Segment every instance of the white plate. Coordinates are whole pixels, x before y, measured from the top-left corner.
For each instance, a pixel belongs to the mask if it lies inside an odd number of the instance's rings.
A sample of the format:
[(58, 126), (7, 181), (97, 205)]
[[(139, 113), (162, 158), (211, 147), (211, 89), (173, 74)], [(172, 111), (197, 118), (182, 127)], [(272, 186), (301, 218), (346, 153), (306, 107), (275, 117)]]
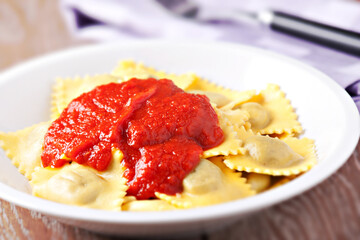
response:
[(14, 131), (48, 119), (50, 106), (50, 93), (55, 77), (72, 77), (80, 75), (110, 72), (121, 59), (132, 59), (141, 61), (150, 66), (170, 72), (179, 73), (192, 71), (212, 81), (231, 88), (241, 90), (256, 88), (260, 89), (265, 87), (267, 83), (279, 84), (295, 107), (305, 131), (304, 136), (315, 139), (319, 163), (307, 173), (285, 185), (276, 189), (245, 199), (203, 208), (170, 212), (143, 213), (121, 212), (112, 212), (88, 209), (59, 204), (31, 196), (26, 179), (17, 172), (1, 149), (0, 154), (0, 197), (14, 204), (52, 216), (64, 222), (95, 231), (128, 235), (141, 235), (168, 234), (178, 232), (186, 233), (213, 229), (237, 220), (249, 213), (288, 199), (309, 189), (322, 181), (336, 171), (347, 159), (353, 151), (359, 138), (359, 114), (350, 97), (331, 79), (317, 70), (292, 59), (266, 51), (245, 46), (229, 44), (171, 43), (155, 41), (145, 41), (143, 42), (89, 46), (56, 53), (34, 60), (14, 68), (0, 75), (0, 131)]

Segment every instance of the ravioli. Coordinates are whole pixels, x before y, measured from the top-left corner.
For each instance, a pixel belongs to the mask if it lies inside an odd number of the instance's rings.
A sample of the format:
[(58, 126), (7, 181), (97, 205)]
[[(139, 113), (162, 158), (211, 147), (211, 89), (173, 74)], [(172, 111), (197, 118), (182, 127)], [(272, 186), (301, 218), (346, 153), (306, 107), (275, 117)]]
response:
[(211, 103), (215, 104), (215, 106), (219, 108), (224, 106), (230, 102), (231, 102), (231, 100), (222, 94), (215, 92), (199, 90), (189, 90), (188, 93), (205, 95), (208, 97)]
[(254, 173), (249, 173), (246, 178), (247, 179), (247, 183), (250, 184), (252, 189), (258, 193), (263, 191), (269, 188), (271, 184), (271, 177), (270, 175)]
[(263, 99), (262, 104), (270, 113), (271, 119), (269, 125), (264, 128), (260, 130), (261, 134), (270, 134), (277, 133), (275, 134), (288, 133), (302, 133), (302, 128), (300, 124), (297, 120), (297, 116), (292, 107), (289, 100), (285, 98), (285, 92), (281, 91), (279, 86), (274, 84), (268, 84), (267, 88), (259, 93)]
[(229, 156), (224, 157), (224, 162), (229, 168), (241, 171), (252, 172), (272, 175), (275, 176), (284, 176), (295, 175), (308, 170), (316, 163), (316, 158), (313, 140), (307, 139), (309, 138), (298, 139), (291, 137), (285, 138), (282, 140), (265, 136), (254, 136), (247, 139), (247, 141), (244, 146), (247, 151), (245, 155)]
[(230, 102), (224, 102), (224, 106), (228, 105), (229, 104), (234, 101), (237, 102), (244, 102), (249, 100), (256, 93), (255, 90), (237, 91), (222, 87), (206, 80), (196, 76), (195, 80), (192, 83), (186, 90), (191, 91), (202, 91), (209, 92), (213, 94), (215, 93), (220, 94), (224, 96), (228, 99), (232, 101)]
[(174, 206), (163, 200), (154, 199), (152, 200), (138, 200), (134, 199), (123, 204), (122, 209), (125, 211), (166, 211), (175, 210), (179, 209)]
[(93, 89), (98, 86), (106, 84), (113, 82), (118, 82), (122, 81), (115, 77), (108, 74), (102, 74), (104, 75), (87, 76), (83, 78), (78, 77), (74, 78), (65, 78), (67, 79), (58, 78), (54, 87), (54, 92), (52, 95), (52, 101), (51, 118), (54, 119), (58, 118), (60, 114), (73, 99), (79, 96), (83, 93), (87, 92)]
[(162, 78), (171, 79), (180, 89), (187, 90), (192, 83), (198, 78), (195, 74), (191, 73), (184, 74), (178, 75), (174, 74), (170, 74), (160, 71), (158, 71), (150, 67), (145, 66), (141, 63), (137, 63), (133, 61), (127, 60), (129, 61), (124, 61), (120, 62), (116, 68), (112, 71), (112, 75), (118, 78), (121, 78), (124, 82), (132, 78), (144, 79), (151, 78), (164, 79)]
[(183, 182), (183, 192), (174, 196), (168, 195), (161, 193), (156, 193), (157, 197), (168, 202), (173, 205), (179, 208), (188, 208), (206, 206), (242, 198), (254, 195), (255, 193), (246, 182), (246, 179), (242, 178), (240, 173), (232, 171), (223, 164), (221, 158), (216, 158), (211, 161), (202, 159), (196, 169), (185, 178)]
[(244, 126), (246, 122), (248, 122), (250, 118), (250, 114), (246, 111), (240, 109), (228, 110), (219, 109), (219, 111), (223, 117), (224, 116), (229, 122), (229, 124), (235, 127), (239, 127)]
[(281, 91), (279, 86), (274, 84), (268, 84), (267, 88), (263, 90), (257, 95), (253, 95), (244, 101), (234, 101), (223, 107), (226, 109), (236, 109), (238, 108), (246, 111), (250, 114), (249, 122), (253, 131), (268, 135), (273, 134), (283, 134), (285, 133), (290, 134), (294, 133), (299, 134), (302, 132), (302, 128), (300, 124), (297, 120), (297, 116), (289, 100), (285, 97), (285, 93)]
[(32, 180), (30, 181), (33, 191), (33, 195), (56, 202), (84, 207), (118, 211), (120, 211), (126, 193), (127, 187), (125, 178), (123, 176), (124, 169), (120, 163), (122, 159), (122, 154), (114, 152), (112, 162), (107, 170), (103, 172), (97, 171), (90, 167), (73, 162), (71, 164), (67, 164), (60, 168), (41, 167), (37, 167), (32, 175)]
[(215, 156), (223, 155), (227, 156), (228, 155), (235, 155), (244, 150), (241, 147), (241, 143), (242, 143), (238, 136), (236, 131), (234, 130), (234, 126), (232, 126), (230, 121), (227, 119), (225, 115), (220, 112), (222, 111), (215, 108), (217, 114), (219, 119), (219, 123), (224, 133), (225, 138), (223, 142), (219, 145), (213, 148), (204, 151), (202, 156), (203, 158), (207, 158)]
[(249, 120), (250, 125), (254, 130), (258, 131), (267, 127), (270, 123), (272, 119), (270, 112), (264, 107), (258, 103), (254, 102), (249, 102), (241, 105), (241, 109), (244, 111), (248, 112), (249, 116), (248, 120)]
[(15, 132), (9, 133), (4, 133), (0, 132), (0, 146), (4, 149), (6, 154), (12, 161), (12, 162), (25, 177), (30, 180), (32, 174), (36, 168), (41, 166), (41, 155), (44, 138), (46, 132), (51, 122), (43, 122), (27, 128)]
[(271, 187), (268, 189), (273, 189), (281, 186), (291, 181), (299, 176), (300, 175), (292, 175), (288, 176), (282, 177), (277, 177), (281, 179), (275, 179), (273, 186), (272, 184)]

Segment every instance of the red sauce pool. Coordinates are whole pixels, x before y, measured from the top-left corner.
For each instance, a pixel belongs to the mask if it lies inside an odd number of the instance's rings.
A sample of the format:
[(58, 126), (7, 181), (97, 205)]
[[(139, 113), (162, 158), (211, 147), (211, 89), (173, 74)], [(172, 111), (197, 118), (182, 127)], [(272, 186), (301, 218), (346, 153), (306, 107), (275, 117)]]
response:
[[(175, 86), (172, 81), (166, 79), (158, 80), (150, 78), (146, 80), (133, 79), (122, 83), (112, 83), (100, 86), (89, 92), (84, 94), (73, 100), (61, 114), (59, 118), (53, 122), (45, 136), (44, 150), (41, 157), (43, 166), (60, 167), (67, 162), (72, 161), (90, 166), (97, 170), (102, 171), (106, 170), (112, 158), (111, 148), (119, 148), (124, 154), (123, 164), (126, 168), (124, 175), (128, 180), (128, 194), (135, 196), (139, 199), (148, 199), (154, 197), (154, 192), (160, 192), (172, 195), (182, 191), (182, 181), (198, 164), (203, 150), (217, 146), (224, 140), (223, 132), (219, 126), (218, 118), (207, 97), (203, 95), (190, 94)], [(62, 153), (72, 160), (61, 159)]]

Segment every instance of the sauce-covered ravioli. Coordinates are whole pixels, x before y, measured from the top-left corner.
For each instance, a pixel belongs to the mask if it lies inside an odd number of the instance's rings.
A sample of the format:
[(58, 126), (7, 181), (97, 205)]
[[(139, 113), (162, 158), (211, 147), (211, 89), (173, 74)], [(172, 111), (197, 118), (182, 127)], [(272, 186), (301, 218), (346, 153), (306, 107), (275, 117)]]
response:
[[(218, 119), (218, 125), (223, 133), (223, 141), (212, 147), (203, 147), (202, 154), (196, 150), (192, 152), (196, 161), (178, 183), (176, 191), (168, 192), (160, 188), (152, 190), (152, 195), (139, 197), (133, 187), (134, 179), (129, 170), (142, 164), (127, 162), (129, 145), (123, 148), (118, 143), (107, 145), (107, 161), (98, 161), (100, 157), (96, 156), (94, 161), (83, 162), (63, 149), (56, 153), (60, 165), (41, 164), (41, 155), (46, 147), (44, 136), (51, 122), (38, 124), (13, 133), (0, 133), (0, 145), (13, 163), (30, 181), (34, 195), (49, 200), (77, 206), (117, 211), (164, 211), (204, 206), (226, 202), (250, 196), (286, 183), (316, 164), (316, 157), (314, 141), (307, 138), (297, 138), (302, 129), (292, 105), (278, 85), (271, 84), (257, 94), (255, 90), (239, 91), (224, 88), (190, 73), (178, 75), (162, 72), (133, 61), (122, 61), (112, 73), (80, 78), (58, 79), (52, 95), (51, 119), (57, 119), (74, 99), (85, 93), (110, 83), (138, 82), (134, 88), (141, 88), (147, 80), (154, 82), (144, 94), (134, 93), (136, 102), (142, 99), (150, 106), (146, 94), (155, 94), (154, 83), (169, 81), (162, 78), (172, 80), (174, 84), (188, 93), (206, 95), (211, 103), (211, 113), (216, 112)], [(158, 177), (169, 170), (169, 166), (145, 173), (142, 168), (137, 168), (133, 175), (138, 177), (139, 186), (153, 186), (152, 174)], [(175, 154), (173, 150), (163, 153), (164, 145), (151, 144), (138, 153), (149, 155), (160, 153), (166, 156)], [(189, 167), (189, 151), (177, 155), (176, 159), (186, 159), (181, 167)], [(164, 166), (165, 160), (152, 163), (144, 161), (143, 166)], [(144, 126), (151, 126), (139, 120), (136, 129), (133, 124), (131, 130), (136, 132)], [(183, 146), (181, 139), (176, 138), (172, 143), (176, 150)], [(162, 132), (154, 128), (160, 121), (154, 121), (149, 134)], [(170, 174), (167, 178), (174, 188), (175, 174)], [(187, 94), (193, 97), (199, 97), (207, 101), (206, 97)], [(172, 160), (172, 167), (181, 165)], [(193, 104), (183, 109), (195, 109)], [(192, 122), (189, 117), (184, 114), (186, 121)], [(180, 119), (171, 119), (171, 125)], [(159, 186), (166, 186), (162, 179)], [(99, 115), (102, 123), (105, 115)], [(140, 116), (142, 111), (138, 111), (136, 117)], [(200, 125), (202, 126), (207, 122), (202, 120)], [(90, 134), (82, 129), (80, 133)], [(145, 138), (141, 135), (139, 143)], [(174, 103), (185, 99), (179, 98)], [(89, 102), (95, 103), (93, 97)], [(70, 135), (66, 130), (64, 136)], [(72, 122), (69, 126), (78, 125)], [(164, 90), (159, 91), (164, 96)], [(84, 122), (89, 122), (87, 116)], [(80, 141), (80, 147), (85, 143)], [(95, 115), (93, 111), (89, 116)]]
[(173, 196), (160, 193), (156, 193), (157, 197), (166, 201), (179, 208), (187, 208), (205, 206), (229, 201), (254, 195), (254, 191), (250, 190), (250, 185), (246, 184), (246, 179), (240, 177), (240, 172), (235, 172), (227, 168), (222, 162), (221, 158), (216, 158), (211, 161), (204, 159), (202, 159), (196, 169), (184, 179), (183, 184), (184, 189), (182, 193)]

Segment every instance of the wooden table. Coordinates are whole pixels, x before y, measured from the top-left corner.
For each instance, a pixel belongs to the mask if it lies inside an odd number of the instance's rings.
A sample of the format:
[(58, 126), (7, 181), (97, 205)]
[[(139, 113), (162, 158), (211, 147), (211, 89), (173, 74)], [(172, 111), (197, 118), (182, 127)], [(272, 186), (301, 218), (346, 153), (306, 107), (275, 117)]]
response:
[[(241, 220), (225, 229), (209, 234), (205, 233), (200, 236), (195, 236), (188, 239), (248, 239), (360, 239), (360, 143), (348, 161), (337, 173), (321, 184), (302, 195), (286, 202), (272, 207)], [(44, 0), (0, 0), (0, 69), (4, 69), (31, 57), (47, 52), (83, 43), (74, 40), (68, 33), (58, 9), (56, 1)], [(91, 239), (95, 240), (106, 239), (113, 239), (114, 237), (104, 236), (71, 226), (60, 223), (56, 220), (0, 200), (0, 240), (4, 239)]]

